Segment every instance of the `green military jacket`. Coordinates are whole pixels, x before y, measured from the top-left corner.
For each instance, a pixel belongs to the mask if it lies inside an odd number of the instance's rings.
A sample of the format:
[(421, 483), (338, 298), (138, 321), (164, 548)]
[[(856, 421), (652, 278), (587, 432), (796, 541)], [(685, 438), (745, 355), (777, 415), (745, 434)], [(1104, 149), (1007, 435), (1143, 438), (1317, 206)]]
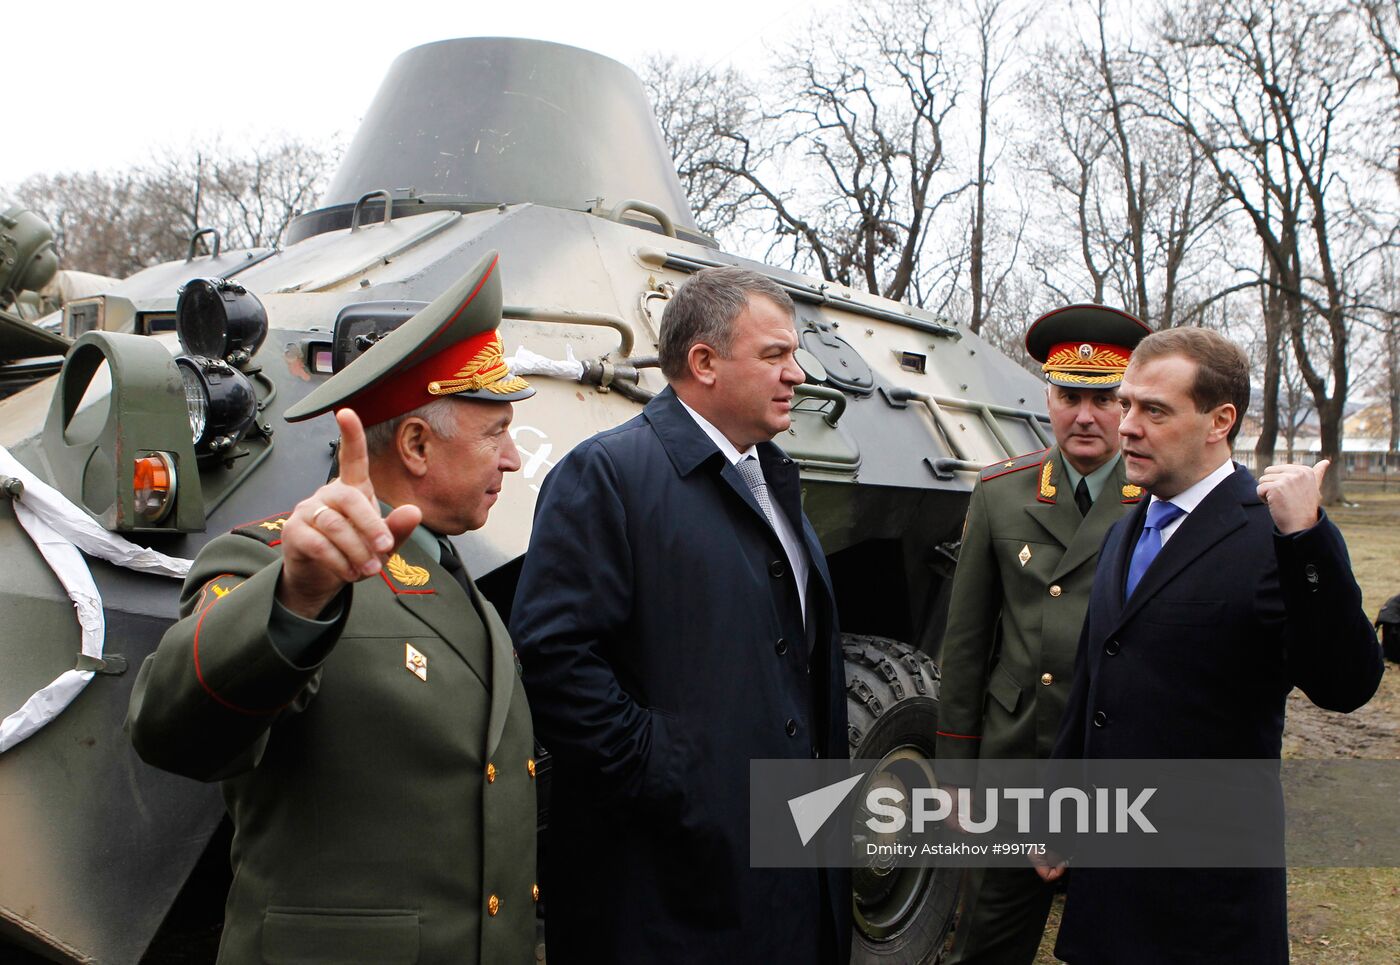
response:
[(183, 588), (181, 616), (140, 670), (127, 723), (140, 756), (158, 767), (203, 780), (219, 780), (234, 827), (231, 886), (219, 956), (220, 963), (522, 963), (534, 960), (536, 887), (535, 770), (530, 715), (507, 632), (492, 606), (473, 590), (470, 595), (411, 539), (380, 575), (357, 583), (344, 597), (338, 624), (303, 667), (288, 662), (269, 640), (268, 627), (281, 566), (279, 516), (216, 538), (199, 554)]
[(986, 467), (972, 493), (951, 595), (949, 616), (941, 653), (940, 715), (936, 754), (941, 759), (1029, 759), (1049, 756), (1069, 694), (1079, 636), (1087, 609), (1098, 551), (1111, 524), (1143, 497), (1140, 489), (1127, 483), (1121, 458), (1087, 516), (1082, 517), (1074, 501), (1058, 446)]

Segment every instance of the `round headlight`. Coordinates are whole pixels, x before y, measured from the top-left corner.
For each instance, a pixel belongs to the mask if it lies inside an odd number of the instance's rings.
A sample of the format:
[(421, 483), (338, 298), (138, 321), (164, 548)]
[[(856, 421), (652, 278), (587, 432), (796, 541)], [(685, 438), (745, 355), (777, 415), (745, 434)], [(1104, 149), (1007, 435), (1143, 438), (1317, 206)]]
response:
[(181, 288), (177, 305), (176, 330), (182, 348), (191, 355), (232, 361), (241, 365), (253, 356), (265, 339), (268, 330), (267, 313), (257, 297), (240, 285), (220, 278), (192, 279)]
[(184, 396), (193, 440), (196, 446), (203, 440), (207, 421), (208, 401), (203, 384), (194, 365), (176, 363), (182, 377)]
[(217, 359), (195, 356), (181, 356), (175, 359), (183, 380), (185, 397), (196, 454), (201, 456), (222, 454), (237, 443), (253, 425), (257, 412), (257, 397), (249, 378), (227, 363)]

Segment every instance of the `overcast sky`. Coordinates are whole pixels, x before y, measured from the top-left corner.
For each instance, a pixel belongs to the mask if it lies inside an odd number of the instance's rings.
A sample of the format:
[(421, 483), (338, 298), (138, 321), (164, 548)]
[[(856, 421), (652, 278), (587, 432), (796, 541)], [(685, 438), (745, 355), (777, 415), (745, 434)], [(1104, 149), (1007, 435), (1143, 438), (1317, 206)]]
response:
[(374, 4), (320, 0), (235, 0), (218, 4), (143, 0), (123, 4), (86, 0), (37, 2), (9, 2), (0, 18), (6, 39), (6, 132), (0, 146), (0, 188), (33, 174), (125, 167), (149, 160), (153, 154), (218, 136), (232, 143), (292, 132), (308, 139), (350, 138), (394, 56), (424, 42), (467, 36), (520, 36), (573, 44), (634, 65), (650, 50), (740, 68), (766, 60), (764, 37), (783, 38), (833, 0), (717, 0), (670, 4), (629, 0), (517, 0), (500, 3), (394, 0)]

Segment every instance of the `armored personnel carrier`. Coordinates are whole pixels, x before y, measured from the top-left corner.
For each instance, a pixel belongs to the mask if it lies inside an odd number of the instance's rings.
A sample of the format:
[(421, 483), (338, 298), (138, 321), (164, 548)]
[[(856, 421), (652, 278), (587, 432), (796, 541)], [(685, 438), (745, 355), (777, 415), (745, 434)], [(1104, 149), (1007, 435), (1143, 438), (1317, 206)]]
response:
[[(500, 251), (506, 351), (539, 389), (511, 430), (524, 458), (484, 529), (458, 538), (458, 548), (489, 597), (508, 614), (539, 487), (553, 464), (590, 434), (631, 418), (664, 384), (655, 359), (659, 320), (676, 285), (705, 265), (741, 265), (769, 274), (793, 296), (808, 382), (798, 390), (791, 430), (778, 441), (802, 467), (805, 507), (829, 557), (846, 638), (851, 751), (884, 764), (870, 779), (897, 783), (931, 771), (938, 698), (937, 654), (960, 526), (977, 469), (1049, 441), (1038, 380), (954, 321), (727, 253), (697, 228), (639, 81), (625, 66), (581, 49), (524, 40), (462, 38), (413, 48), (395, 60), (319, 209), (298, 216), (278, 249), (224, 250), (212, 231), (205, 253), (146, 269), (100, 295), (64, 305), (60, 332), (73, 342), (58, 373), (0, 401), (0, 715), (0, 949), (72, 962), (137, 963), (175, 906), (210, 905), (216, 923), (227, 866), (218, 789), (158, 772), (136, 758), (121, 728), (135, 671), (176, 615), (181, 564), (218, 533), (288, 508), (327, 477), (336, 430), (331, 419), (288, 425), (285, 409), (444, 289), (491, 248)], [(870, 866), (855, 873), (856, 961), (922, 962), (936, 957), (952, 920), (958, 871)]]

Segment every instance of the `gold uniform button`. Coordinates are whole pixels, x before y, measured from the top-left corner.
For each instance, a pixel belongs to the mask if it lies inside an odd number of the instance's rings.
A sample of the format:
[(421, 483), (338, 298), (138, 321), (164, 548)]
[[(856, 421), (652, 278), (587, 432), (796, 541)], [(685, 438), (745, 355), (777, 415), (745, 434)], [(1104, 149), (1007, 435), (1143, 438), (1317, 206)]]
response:
[(1052, 674), (1046, 671), (1040, 678), (1042, 684), (1048, 686), (1054, 683), (1054, 678)]
[(491, 894), (488, 899), (487, 906), (488, 914), (493, 917), (498, 914), (500, 907), (500, 900), (495, 894)]
[(496, 769), (493, 763), (488, 763), (486, 770), (486, 775), (488, 783), (494, 783), (497, 774)]
[(1062, 588), (1058, 585), (1051, 585), (1049, 588), (1049, 593), (1052, 597), (1057, 598), (1062, 595)]
[(540, 890), (538, 884), (533, 884), (531, 890), (532, 898), (535, 902), (539, 902)]
[(531, 778), (535, 778), (536, 774), (536, 762), (532, 759), (527, 759), (527, 772)]

